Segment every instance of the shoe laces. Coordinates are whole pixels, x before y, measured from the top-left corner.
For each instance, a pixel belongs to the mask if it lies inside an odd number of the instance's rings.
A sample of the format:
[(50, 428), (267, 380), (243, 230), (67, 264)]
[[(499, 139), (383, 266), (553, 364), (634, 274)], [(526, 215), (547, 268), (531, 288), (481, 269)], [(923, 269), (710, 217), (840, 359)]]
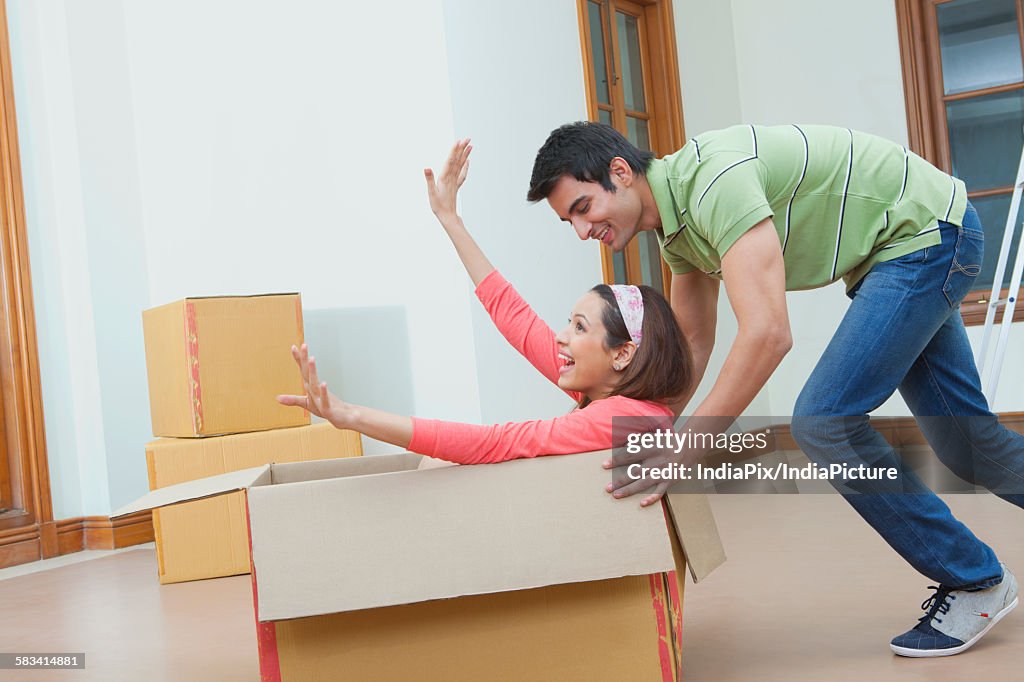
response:
[(925, 623), (934, 618), (935, 622), (941, 623), (942, 619), (937, 617), (940, 614), (945, 615), (950, 610), (951, 606), (950, 600), (955, 600), (957, 597), (951, 593), (951, 589), (946, 587), (932, 585), (927, 588), (935, 590), (934, 594), (922, 603), (921, 608), (926, 612), (924, 616), (919, 619), (919, 622)]

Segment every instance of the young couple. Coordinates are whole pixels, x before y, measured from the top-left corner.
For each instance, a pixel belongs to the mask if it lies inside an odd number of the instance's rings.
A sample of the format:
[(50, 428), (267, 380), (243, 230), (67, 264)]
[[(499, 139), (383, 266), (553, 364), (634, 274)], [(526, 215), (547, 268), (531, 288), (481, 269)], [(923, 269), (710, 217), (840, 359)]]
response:
[[(703, 376), (714, 344), (719, 286), (724, 280), (738, 323), (738, 332), (710, 394), (690, 412), (691, 418), (727, 424), (748, 406), (792, 346), (785, 291), (818, 288), (843, 278), (852, 303), (797, 400), (791, 425), (794, 438), (813, 462), (897, 468), (901, 492), (864, 483), (843, 497), (914, 568), (937, 583), (916, 626), (891, 641), (891, 650), (906, 657), (957, 655), (974, 644), (1018, 603), (1016, 579), (987, 545), (964, 526), (869, 424), (867, 415), (899, 389), (937, 456), (958, 475), (1024, 508), (1024, 436), (1006, 430), (988, 408), (958, 308), (981, 268), (984, 235), (964, 185), (898, 144), (847, 129), (824, 126), (738, 126), (697, 136), (676, 153), (661, 159), (637, 149), (611, 127), (577, 122), (554, 130), (537, 154), (527, 199), (543, 200), (584, 239), (596, 239), (620, 252), (639, 231), (654, 231), (672, 273), (670, 303), (649, 287), (597, 285), (575, 303), (568, 326), (557, 334), (545, 325), (494, 269), (470, 236), (456, 212), (456, 195), (468, 170), (469, 141), (457, 142), (438, 177), (425, 170), (431, 207), (458, 251), (480, 299), (507, 340), (578, 404), (571, 413), (549, 420), (489, 426), (455, 424), (395, 415), (346, 403), (329, 393), (305, 347), (292, 349), (305, 383), (306, 395), (279, 397), (284, 404), (301, 406), (335, 424), (425, 454), (465, 464), (606, 449), (617, 445), (612, 416), (665, 417), (680, 413)], [(643, 492), (642, 506), (659, 500), (668, 483), (615, 479), (605, 489), (619, 498)], [(640, 460), (646, 466), (696, 463), (704, 453), (686, 449), (679, 454), (643, 453), (606, 462), (606, 468)]]

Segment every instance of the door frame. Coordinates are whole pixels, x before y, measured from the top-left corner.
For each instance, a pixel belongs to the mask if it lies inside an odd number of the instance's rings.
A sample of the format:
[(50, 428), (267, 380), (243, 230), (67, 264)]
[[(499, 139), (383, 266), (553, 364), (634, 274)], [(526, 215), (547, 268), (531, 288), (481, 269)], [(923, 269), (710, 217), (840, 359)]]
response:
[(5, 457), (0, 457), (0, 477), (5, 477), (10, 496), (10, 510), (0, 514), (0, 567), (37, 559), (58, 555), (57, 527), (54, 523), (44, 428), (40, 375), (15, 109), (6, 6), (5, 0), (0, 0), (0, 395), (2, 399), (2, 418), (0, 422), (0, 446), (5, 447)]

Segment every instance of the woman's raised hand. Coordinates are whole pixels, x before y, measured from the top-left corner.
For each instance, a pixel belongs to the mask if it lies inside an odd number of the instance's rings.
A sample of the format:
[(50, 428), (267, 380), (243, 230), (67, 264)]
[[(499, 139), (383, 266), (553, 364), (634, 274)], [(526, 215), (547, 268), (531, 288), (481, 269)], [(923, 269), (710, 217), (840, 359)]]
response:
[(468, 138), (455, 143), (439, 174), (435, 175), (431, 168), (424, 169), (429, 201), (431, 209), (437, 218), (443, 222), (456, 216), (456, 200), (458, 191), (467, 177), (469, 162), (469, 157), (472, 147)]

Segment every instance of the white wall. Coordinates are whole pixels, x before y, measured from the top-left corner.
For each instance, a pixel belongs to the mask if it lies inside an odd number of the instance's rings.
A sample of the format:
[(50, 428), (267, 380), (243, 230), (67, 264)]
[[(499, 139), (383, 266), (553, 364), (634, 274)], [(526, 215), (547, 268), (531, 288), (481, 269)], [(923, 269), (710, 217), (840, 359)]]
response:
[(179, 2), (11, 0), (8, 4), (32, 268), (35, 278), (44, 407), (56, 517), (102, 514), (146, 491), (143, 445), (150, 437), (140, 311), (186, 295), (301, 290), (309, 339), (328, 377), (344, 397), (392, 410), (471, 422), (481, 419), (469, 289), (463, 272), (425, 202), (421, 168), (442, 160), (454, 135), (442, 2), (407, 3), (398, 22), (392, 5), (289, 2)]
[[(456, 256), (426, 207), (420, 170), (441, 162), (454, 136), (472, 135), (477, 149), (463, 207), (468, 224), (493, 260), (555, 327), (578, 296), (601, 277), (596, 245), (581, 245), (544, 205), (530, 206), (524, 198), (534, 153), (552, 128), (586, 114), (575, 2), (483, 3), (461, 0), (403, 3), (399, 22), (393, 5), (329, 3), (316, 0), (282, 3), (229, 1), (7, 0), (55, 517), (103, 514), (145, 490), (143, 445), (150, 437), (140, 319), (141, 309), (189, 295), (294, 290), (303, 292), (308, 338), (330, 382), (351, 400), (406, 413), (468, 421), (502, 421), (560, 414), (570, 403), (509, 350), (482, 314)], [(871, 0), (847, 6), (799, 0), (775, 3), (675, 0), (675, 11), (687, 132), (691, 134), (741, 121), (768, 123), (792, 120), (842, 123), (901, 140), (907, 138), (891, 0)], [(846, 306), (840, 287), (790, 296), (797, 347), (749, 413), (785, 415)], [(736, 326), (723, 296), (719, 343), (710, 374), (722, 361)], [(995, 407), (1020, 410), (1024, 389), (1006, 382)], [(1019, 374), (1024, 340), (1017, 335), (1004, 372)]]
[(328, 379), (347, 399), (389, 409), (451, 419), (480, 419), (467, 292), (452, 250), (428, 210), (421, 168), (444, 158), (453, 130), (441, 2), (403, 3), (399, 22), (393, 5), (304, 2), (191, 2), (124, 3), (138, 146), (150, 294), (153, 304), (200, 292), (301, 291), (306, 312), (308, 340)]
[[(56, 519), (103, 511), (109, 506), (109, 492), (106, 424), (102, 407), (104, 388), (99, 371), (102, 337), (96, 328), (92, 258), (98, 253), (88, 225), (97, 217), (86, 209), (96, 205), (86, 195), (87, 148), (78, 125), (70, 27), (63, 2), (7, 3), (31, 267), (32, 271), (51, 487)], [(145, 485), (145, 469), (136, 478)], [(131, 410), (132, 399), (124, 401)]]
[[(581, 244), (572, 230), (560, 222), (544, 201), (532, 206), (525, 201), (534, 156), (550, 131), (563, 123), (587, 118), (576, 3), (533, 0), (511, 3), (445, 0), (445, 24), (455, 126), (459, 136), (472, 136), (474, 147), (471, 173), (463, 194), (462, 207), (466, 223), (492, 261), (553, 328), (561, 328), (577, 298), (602, 279), (599, 250), (595, 241)], [(551, 417), (569, 411), (573, 401), (542, 377), (503, 340), (479, 305), (473, 304), (473, 322), (482, 415), (485, 422), (502, 422)]]
[[(784, 0), (768, 3), (757, 0), (713, 2), (706, 0), (674, 0), (674, 6), (687, 135), (742, 122), (773, 124), (797, 122), (832, 124), (863, 130), (906, 144), (908, 137), (894, 3), (890, 0), (865, 0), (855, 3), (823, 3), (812, 0)], [(753, 405), (748, 415), (766, 405), (777, 417), (791, 415), (795, 399), (849, 305), (841, 283), (819, 290), (788, 294), (794, 347), (767, 386), (768, 401)], [(1018, 323), (1013, 330), (994, 410), (1013, 411), (1024, 409), (1024, 386), (1004, 379), (1019, 375), (1024, 365), (1024, 331)], [(724, 321), (711, 369), (720, 367), (726, 350), (721, 347), (735, 334), (734, 320), (724, 300), (719, 314)], [(909, 410), (897, 394), (877, 411), (878, 415), (908, 415)], [(968, 331), (976, 350), (980, 344), (980, 328), (974, 327)], [(706, 393), (713, 375), (702, 384), (701, 391)]]

